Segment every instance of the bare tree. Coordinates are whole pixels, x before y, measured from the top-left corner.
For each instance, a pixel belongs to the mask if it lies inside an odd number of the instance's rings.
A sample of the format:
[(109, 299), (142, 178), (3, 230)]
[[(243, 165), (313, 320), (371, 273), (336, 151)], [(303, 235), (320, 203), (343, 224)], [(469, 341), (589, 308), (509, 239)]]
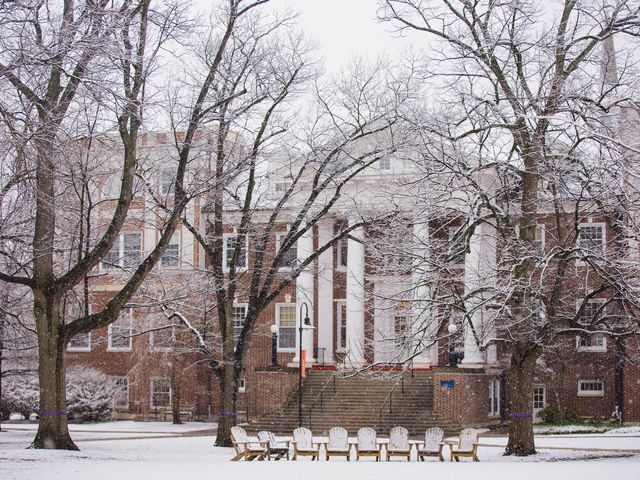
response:
[[(636, 79), (631, 73), (631, 55), (614, 58), (613, 37), (631, 41), (638, 32), (638, 8), (634, 2), (620, 1), (494, 2), (387, 0), (382, 3), (381, 15), (402, 29), (409, 29), (432, 38), (433, 52), (425, 67), (443, 93), (434, 117), (417, 119), (424, 139), (421, 162), (426, 182), (439, 197), (440, 211), (449, 211), (449, 222), (460, 226), (448, 245), (464, 244), (466, 251), (464, 282), (449, 290), (448, 310), (435, 295), (444, 283), (438, 281), (448, 264), (437, 261), (422, 270), (428, 271), (432, 311), (442, 319), (443, 312), (459, 310), (465, 317), (465, 342), (486, 353), (503, 344), (510, 355), (507, 386), (510, 431), (506, 454), (526, 455), (535, 453), (532, 424), (532, 395), (535, 364), (547, 347), (580, 335), (599, 333), (620, 338), (638, 331), (634, 314), (637, 298), (634, 204), (636, 196), (634, 172), (629, 169), (629, 154), (619, 128), (631, 98)], [(540, 236), (547, 235), (546, 248)]]

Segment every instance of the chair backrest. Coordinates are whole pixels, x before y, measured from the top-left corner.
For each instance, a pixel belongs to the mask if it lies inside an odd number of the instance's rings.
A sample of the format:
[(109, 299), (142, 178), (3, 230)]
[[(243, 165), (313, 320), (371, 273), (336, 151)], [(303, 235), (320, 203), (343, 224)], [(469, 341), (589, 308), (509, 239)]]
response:
[(248, 437), (244, 429), (238, 426), (231, 427), (231, 432), (232, 440), (238, 452), (244, 452), (245, 448), (245, 443), (249, 441)]
[(296, 444), (298, 449), (312, 449), (312, 431), (304, 427), (299, 427), (294, 430), (293, 435), (293, 439)]
[(390, 437), (389, 448), (391, 450), (409, 450), (409, 433), (407, 429), (401, 426), (397, 426), (390, 429), (389, 439)]
[(364, 427), (359, 429), (357, 434), (358, 444), (358, 449), (369, 450), (373, 450), (377, 449), (376, 439), (377, 437), (376, 431), (370, 427)]
[(460, 433), (459, 438), (459, 450), (465, 451), (469, 451), (473, 450), (473, 444), (477, 443), (478, 435), (477, 430), (472, 428), (463, 429)]
[(344, 450), (348, 449), (348, 433), (346, 429), (342, 427), (334, 427), (329, 430), (329, 435), (328, 450)]
[(275, 436), (272, 432), (268, 431), (262, 431), (258, 432), (258, 438), (260, 441), (264, 441), (268, 442), (268, 446), (271, 448), (276, 448), (277, 446), (277, 442)]
[(424, 450), (431, 451), (438, 451), (444, 436), (444, 432), (442, 428), (438, 427), (433, 427), (428, 429), (425, 433)]

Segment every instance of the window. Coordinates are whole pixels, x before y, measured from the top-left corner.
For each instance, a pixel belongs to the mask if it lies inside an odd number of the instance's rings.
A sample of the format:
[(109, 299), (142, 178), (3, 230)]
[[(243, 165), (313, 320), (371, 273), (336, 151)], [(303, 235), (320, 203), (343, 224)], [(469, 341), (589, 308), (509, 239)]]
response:
[(456, 240), (456, 235), (461, 227), (457, 226), (449, 226), (447, 232), (448, 230), (448, 237), (449, 245), (448, 252), (450, 256), (450, 261), (454, 264), (463, 264), (465, 260), (465, 244), (459, 236)]
[[(278, 265), (280, 269), (290, 269), (297, 261), (297, 245), (293, 244), (283, 255), (280, 259)], [(286, 233), (276, 234), (276, 251), (279, 252), (280, 250), (282, 241), (284, 240), (287, 234)]]
[(169, 171), (162, 171), (159, 175), (159, 190), (161, 194), (168, 194), (173, 192), (173, 186), (175, 174)]
[(606, 338), (604, 334), (588, 334), (577, 337), (577, 351), (600, 352), (606, 352)]
[(382, 170), (390, 170), (391, 168), (391, 159), (388, 157), (384, 157), (379, 160), (379, 169)]
[(171, 388), (169, 379), (163, 378), (155, 378), (151, 380), (151, 406), (155, 408), (162, 407), (167, 407), (171, 405)]
[(289, 183), (287, 182), (281, 181), (275, 183), (275, 192), (279, 194), (285, 194), (289, 188)]
[(117, 320), (108, 326), (108, 351), (130, 351), (132, 344), (131, 336), (132, 334), (132, 309), (128, 308), (122, 310)]
[(577, 246), (584, 251), (590, 253), (600, 253), (604, 250), (605, 237), (604, 224), (580, 224), (578, 233)]
[[(80, 333), (72, 337), (67, 344), (67, 351), (86, 352), (91, 351), (91, 331), (88, 332)], [(84, 302), (80, 302), (70, 298), (66, 306), (65, 318), (67, 323), (85, 315)], [(91, 314), (91, 305), (89, 305), (88, 313)]]
[(581, 325), (588, 326), (592, 324), (599, 319), (601, 319), (604, 313), (604, 307), (605, 299), (589, 299), (585, 305), (578, 321)]
[(140, 262), (141, 252), (141, 234), (137, 232), (133, 233), (121, 233), (108, 253), (102, 258), (101, 267), (104, 271), (120, 267), (128, 268), (129, 267), (137, 267)]
[(533, 396), (533, 410), (539, 410), (545, 408), (545, 385), (534, 385)]
[(234, 304), (232, 308), (233, 329), (233, 333), (234, 349), (236, 348), (238, 342), (243, 328), (245, 323), (247, 311), (247, 304)]
[[(157, 330), (153, 330), (150, 332), (149, 339), (150, 346), (155, 350), (169, 350), (173, 347), (174, 337), (173, 327), (168, 327)], [(163, 325), (156, 325), (155, 329), (160, 327)]]
[(247, 251), (247, 241), (246, 237), (235, 234), (224, 234), (224, 247), (225, 267), (228, 271), (231, 265), (237, 244), (240, 242), (240, 251), (236, 263), (236, 269), (247, 269), (248, 264)]
[(295, 304), (276, 304), (276, 320), (278, 327), (278, 351), (295, 351), (296, 347), (296, 308)]
[(545, 229), (543, 225), (536, 225), (535, 234), (533, 245), (536, 251), (544, 252), (546, 235), (545, 233)]
[(337, 323), (338, 327), (337, 348), (340, 351), (345, 351), (347, 344), (347, 315), (346, 302), (340, 301), (336, 302), (337, 312)]
[(177, 230), (173, 235), (166, 249), (161, 258), (160, 262), (161, 266), (166, 268), (177, 267), (179, 266), (180, 246), (180, 234)]
[(500, 379), (494, 379), (489, 382), (488, 408), (488, 416), (500, 416)]
[(129, 392), (128, 377), (115, 377), (115, 382), (117, 390), (114, 399), (114, 407), (121, 410), (128, 410), (129, 406)]
[(593, 380), (578, 380), (578, 396), (604, 396), (604, 388), (603, 381), (598, 379)]
[(346, 270), (347, 265), (348, 249), (348, 240), (345, 238), (338, 240), (337, 249), (337, 269), (342, 271)]

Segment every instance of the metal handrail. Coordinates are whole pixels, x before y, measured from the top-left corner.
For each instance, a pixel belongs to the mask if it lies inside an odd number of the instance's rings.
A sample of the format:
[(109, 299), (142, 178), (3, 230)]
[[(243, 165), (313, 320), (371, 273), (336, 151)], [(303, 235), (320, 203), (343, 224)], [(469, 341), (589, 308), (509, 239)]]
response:
[(337, 373), (333, 373), (331, 376), (323, 386), (323, 387), (319, 393), (315, 398), (308, 410), (309, 424), (309, 428), (312, 429), (311, 422), (311, 416), (314, 409), (318, 402), (320, 402), (320, 406), (321, 412), (323, 408), (323, 404), (324, 392), (331, 382), (333, 386), (333, 393), (336, 393), (336, 379), (338, 375)]
[(380, 428), (382, 424), (382, 413), (385, 406), (388, 401), (389, 405), (389, 414), (393, 416), (393, 411), (392, 396), (399, 383), (401, 386), (401, 393), (403, 394), (405, 393), (404, 388), (404, 375), (402, 375), (395, 383), (387, 395), (385, 399), (381, 405), (379, 409), (379, 418), (378, 427)]

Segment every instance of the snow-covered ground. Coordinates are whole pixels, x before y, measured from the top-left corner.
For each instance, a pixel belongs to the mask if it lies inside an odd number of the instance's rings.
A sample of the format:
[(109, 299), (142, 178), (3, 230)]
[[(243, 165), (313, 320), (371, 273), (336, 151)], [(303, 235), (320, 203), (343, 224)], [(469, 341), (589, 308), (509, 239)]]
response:
[(502, 457), (506, 438), (482, 436), (479, 451), (480, 463), (462, 462), (456, 464), (431, 461), (422, 463), (398, 461), (377, 463), (368, 460), (348, 463), (337, 459), (312, 463), (308, 460), (293, 462), (230, 462), (232, 451), (226, 448), (213, 448), (213, 436), (193, 436), (188, 425), (181, 431), (165, 431), (176, 427), (165, 424), (132, 424), (119, 421), (117, 425), (103, 424), (92, 426), (93, 431), (79, 430), (83, 425), (74, 426), (72, 435), (80, 448), (81, 452), (42, 451), (26, 450), (34, 434), (33, 427), (2, 425), (7, 431), (0, 433), (0, 479), (5, 480), (86, 480), (172, 479), (229, 478), (269, 480), (295, 478), (332, 480), (347, 479), (388, 480), (393, 476), (400, 480), (423, 479), (450, 479), (471, 478), (475, 480), (531, 480), (564, 478), (581, 480), (606, 478), (613, 475), (617, 480), (640, 479), (640, 433), (636, 430), (599, 435), (570, 435), (537, 437), (539, 455), (524, 458)]

